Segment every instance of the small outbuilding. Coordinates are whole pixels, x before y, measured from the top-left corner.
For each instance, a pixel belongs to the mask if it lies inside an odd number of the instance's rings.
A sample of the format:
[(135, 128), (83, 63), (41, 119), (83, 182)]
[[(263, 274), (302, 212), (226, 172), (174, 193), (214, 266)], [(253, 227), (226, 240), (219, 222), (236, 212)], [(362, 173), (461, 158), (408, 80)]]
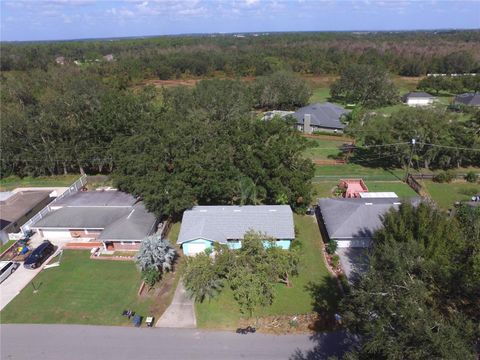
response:
[(434, 96), (425, 92), (409, 92), (402, 97), (403, 102), (409, 106), (415, 107), (418, 106), (428, 106), (433, 104), (436, 99)]

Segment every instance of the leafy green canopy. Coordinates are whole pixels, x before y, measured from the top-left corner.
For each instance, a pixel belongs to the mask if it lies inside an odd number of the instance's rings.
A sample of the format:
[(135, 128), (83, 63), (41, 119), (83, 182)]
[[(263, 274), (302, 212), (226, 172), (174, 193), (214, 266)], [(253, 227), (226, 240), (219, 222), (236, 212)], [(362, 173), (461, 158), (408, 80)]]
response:
[(114, 146), (115, 167), (114, 178), (121, 189), (142, 197), (150, 210), (160, 215), (178, 214), (196, 204), (238, 204), (274, 203), (285, 200), (295, 209), (302, 210), (309, 204), (311, 197), (309, 181), (313, 175), (313, 165), (301, 155), (306, 144), (297, 131), (283, 121), (277, 119), (266, 122), (259, 121), (245, 111), (248, 107), (248, 96), (236, 81), (206, 81), (200, 83), (196, 90), (180, 88), (165, 93), (162, 107), (154, 110), (132, 130), (133, 135), (116, 138)]
[[(367, 147), (357, 149), (354, 154), (359, 160), (363, 158), (376, 160), (377, 165), (389, 167), (406, 166), (410, 160), (409, 166), (429, 168), (449, 168), (461, 166), (477, 166), (480, 162), (479, 151), (469, 150), (474, 149), (480, 150), (480, 112), (472, 115), (470, 120), (463, 122), (457, 120), (453, 114), (438, 109), (403, 108), (386, 117), (379, 115), (371, 116), (364, 111), (359, 110), (354, 113), (346, 131), (355, 135), (357, 142), (362, 143)], [(412, 152), (411, 144), (412, 139), (417, 140)], [(366, 165), (376, 165), (373, 161)], [(432, 146), (432, 144), (442, 146)]]
[(474, 350), (475, 339), (479, 334), (478, 324), (480, 311), (478, 300), (480, 293), (480, 279), (478, 265), (480, 257), (479, 244), (480, 213), (478, 209), (462, 208), (456, 220), (424, 203), (416, 208), (409, 205), (402, 205), (399, 211), (393, 211), (385, 216), (383, 222), (384, 228), (375, 234), (368, 272), (356, 282), (342, 304), (347, 327), (353, 333), (361, 336), (362, 342), (345, 358), (354, 359), (475, 359)]
[(240, 250), (233, 250), (223, 245), (217, 245), (215, 251), (215, 258), (211, 257), (207, 254), (201, 254), (188, 259), (184, 276), (185, 288), (201, 302), (206, 298), (215, 296), (226, 284), (230, 287), (242, 313), (247, 314), (251, 317), (258, 308), (270, 305), (275, 297), (273, 285), (279, 282), (291, 287), (290, 276), (297, 274), (297, 268), (300, 256), (296, 250), (284, 250), (276, 246), (275, 241), (263, 234), (250, 231), (245, 234)]
[(347, 103), (352, 103), (367, 107), (377, 107), (394, 104), (399, 101), (399, 96), (398, 91), (390, 78), (387, 72), (380, 67), (372, 65), (358, 65), (354, 64), (346, 67), (340, 74), (340, 78), (332, 85), (330, 90), (332, 98), (343, 101)]

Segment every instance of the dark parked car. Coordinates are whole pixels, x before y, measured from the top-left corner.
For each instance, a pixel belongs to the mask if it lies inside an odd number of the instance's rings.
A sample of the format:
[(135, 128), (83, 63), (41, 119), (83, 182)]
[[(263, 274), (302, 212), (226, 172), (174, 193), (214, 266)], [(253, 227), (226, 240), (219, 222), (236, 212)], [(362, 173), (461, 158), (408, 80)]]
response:
[(47, 259), (54, 253), (55, 249), (54, 245), (49, 241), (45, 240), (42, 244), (35, 249), (26, 259), (24, 263), (24, 267), (28, 269), (34, 269), (38, 267)]

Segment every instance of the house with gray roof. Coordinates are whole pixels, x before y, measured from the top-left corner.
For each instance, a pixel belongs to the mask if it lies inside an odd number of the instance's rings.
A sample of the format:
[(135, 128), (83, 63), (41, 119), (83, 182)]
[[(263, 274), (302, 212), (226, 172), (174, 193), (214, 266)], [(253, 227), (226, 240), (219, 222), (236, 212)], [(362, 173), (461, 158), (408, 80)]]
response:
[(155, 232), (157, 223), (157, 218), (147, 211), (143, 203), (131, 195), (117, 190), (109, 190), (105, 191), (80, 191), (56, 201), (50, 212), (38, 221), (32, 225), (32, 229), (38, 230), (44, 239), (80, 242), (102, 242), (105, 248), (113, 250), (137, 250), (144, 238)]
[(197, 206), (184, 212), (177, 242), (182, 248), (185, 255), (192, 256), (212, 248), (214, 243), (226, 244), (233, 249), (240, 248), (245, 234), (249, 231), (260, 232), (275, 239), (277, 246), (288, 250), (295, 237), (292, 209), (287, 205), (249, 205), (247, 206)]
[(471, 92), (473, 93), (468, 93), (460, 94), (456, 96), (454, 101), (455, 105), (477, 106), (480, 106), (480, 93), (476, 92), (475, 93)]
[[(335, 240), (339, 248), (364, 248), (370, 246), (374, 232), (382, 227), (382, 216), (392, 209), (398, 209), (402, 202), (397, 198), (323, 198), (318, 200), (317, 217), (321, 230), (326, 241)], [(415, 198), (411, 200), (412, 204), (418, 203), (419, 199)]]
[(316, 131), (338, 132), (342, 132), (346, 125), (341, 121), (350, 111), (338, 105), (327, 102), (322, 104), (318, 103), (309, 105), (301, 108), (289, 116), (293, 117), (297, 122), (297, 129), (305, 133), (312, 133)]

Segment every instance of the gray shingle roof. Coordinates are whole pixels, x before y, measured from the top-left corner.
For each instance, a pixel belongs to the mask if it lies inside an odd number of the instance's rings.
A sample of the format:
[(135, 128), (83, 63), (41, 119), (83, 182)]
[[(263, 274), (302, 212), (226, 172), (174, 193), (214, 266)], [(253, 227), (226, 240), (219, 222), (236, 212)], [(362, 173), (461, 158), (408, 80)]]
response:
[(108, 206), (133, 206), (137, 200), (131, 195), (124, 192), (113, 190), (109, 190), (107, 191), (80, 191), (73, 194), (57, 200), (55, 206)]
[(142, 240), (147, 236), (151, 234), (157, 222), (155, 216), (147, 211), (143, 203), (138, 201), (132, 195), (118, 191), (92, 191), (90, 192), (78, 192), (70, 196), (60, 199), (55, 203), (55, 207), (59, 206), (60, 208), (49, 213), (43, 218), (34, 224), (32, 228), (43, 229), (102, 229), (99, 239), (119, 241), (126, 240)]
[[(367, 199), (355, 198), (322, 198), (318, 203), (323, 220), (330, 239), (371, 239), (374, 232), (382, 227), (381, 217), (393, 208), (398, 209), (400, 202), (398, 198), (371, 198)], [(417, 201), (417, 198), (412, 201)]]
[(345, 124), (340, 123), (340, 118), (344, 115), (349, 113), (350, 111), (345, 109), (340, 106), (327, 102), (322, 104), (318, 103), (309, 105), (298, 109), (295, 113), (291, 115), (297, 120), (298, 124), (304, 124), (304, 118), (305, 114), (311, 114), (311, 125), (319, 127), (335, 129), (341, 129), (345, 128)]
[(287, 205), (259, 205), (257, 206), (197, 206), (190, 210), (186, 210), (183, 215), (182, 223), (177, 243), (182, 243), (196, 239), (202, 238), (217, 242), (224, 243), (229, 239), (242, 239), (245, 233), (250, 230), (259, 231), (277, 239), (295, 239), (292, 209)]
[(122, 216), (116, 221), (109, 225), (104, 229), (99, 237), (102, 240), (138, 240), (144, 238), (152, 233), (157, 222), (155, 216), (146, 210), (143, 204), (137, 204), (126, 216)]
[(434, 96), (428, 93), (424, 92), (410, 92), (406, 94), (405, 94), (403, 98), (405, 99), (412, 98), (426, 98), (430, 99), (431, 97), (433, 100)]
[(460, 94), (455, 97), (455, 103), (460, 103), (465, 105), (476, 106), (480, 106), (480, 93), (463, 93), (465, 94)]

